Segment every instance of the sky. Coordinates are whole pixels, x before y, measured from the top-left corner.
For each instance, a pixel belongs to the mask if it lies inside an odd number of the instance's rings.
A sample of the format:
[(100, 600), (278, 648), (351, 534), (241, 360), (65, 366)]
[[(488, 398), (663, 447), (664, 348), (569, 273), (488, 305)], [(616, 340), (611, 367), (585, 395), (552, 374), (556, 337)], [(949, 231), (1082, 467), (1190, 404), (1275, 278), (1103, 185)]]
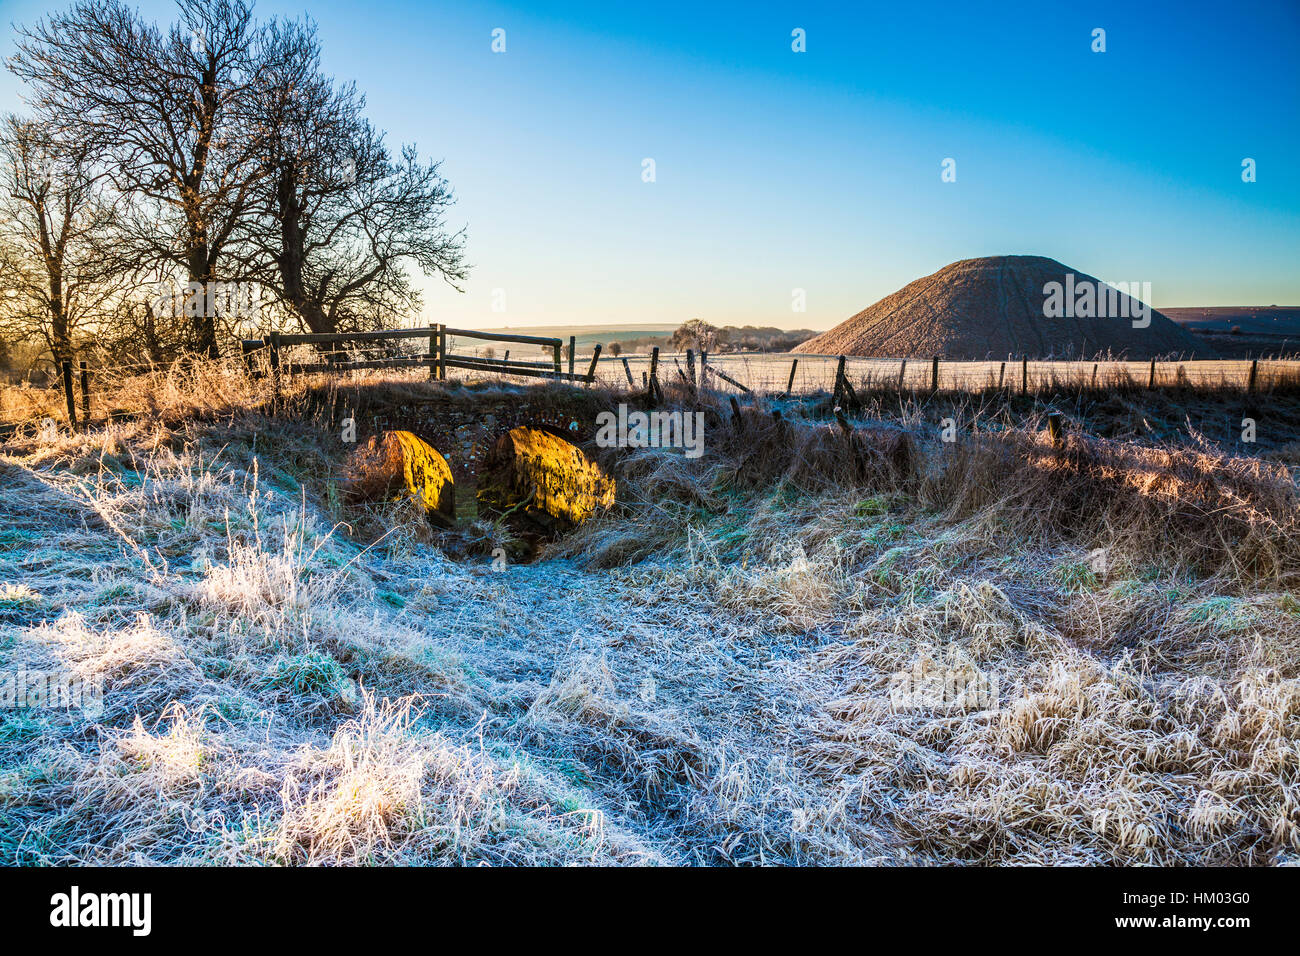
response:
[[(463, 293), (427, 279), (423, 321), (466, 327), (667, 323), (698, 317), (715, 324), (827, 329), (905, 284), (959, 259), (1002, 254), (1041, 254), (1108, 281), (1150, 282), (1154, 306), (1300, 304), (1300, 0), (1206, 4), (1187, 2), (921, 4), (705, 3), (508, 3), (302, 0), (260, 1), (258, 15), (311, 16), (318, 24), (327, 71), (366, 92), (369, 115), (394, 144), (415, 143), (426, 158), (438, 158), (459, 199), (448, 220), (467, 227), (470, 276)], [(27, 23), (65, 4), (0, 0), (0, 56), (13, 51), (12, 23)], [(0, 74), (0, 110), (22, 110), (20, 83)], [(138, 7), (149, 19), (171, 20), (172, 4), (147, 0)], [(1242, 182), (1246, 158), (1255, 160), (1255, 182)], [(493, 30), (504, 30), (505, 52), (493, 52)], [(1093, 52), (1095, 29), (1105, 30), (1105, 52)], [(806, 50), (795, 52), (794, 30), (803, 30)], [(942, 181), (947, 158), (956, 181)]]

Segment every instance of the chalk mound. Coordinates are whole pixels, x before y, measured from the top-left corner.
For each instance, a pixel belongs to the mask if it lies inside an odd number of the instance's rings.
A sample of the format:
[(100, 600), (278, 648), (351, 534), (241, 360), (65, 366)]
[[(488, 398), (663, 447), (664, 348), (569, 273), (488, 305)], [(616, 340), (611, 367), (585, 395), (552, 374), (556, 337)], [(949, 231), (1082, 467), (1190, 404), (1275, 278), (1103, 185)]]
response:
[(815, 354), (896, 357), (941, 357), (966, 360), (1019, 358), (1044, 359), (1073, 359), (1106, 356), (1136, 360), (1172, 356), (1212, 358), (1216, 353), (1139, 298), (1143, 289), (1137, 281), (1128, 281), (1131, 296), (1050, 258), (1035, 256), (996, 256), (958, 261), (911, 283), (830, 330), (803, 343), (794, 351)]

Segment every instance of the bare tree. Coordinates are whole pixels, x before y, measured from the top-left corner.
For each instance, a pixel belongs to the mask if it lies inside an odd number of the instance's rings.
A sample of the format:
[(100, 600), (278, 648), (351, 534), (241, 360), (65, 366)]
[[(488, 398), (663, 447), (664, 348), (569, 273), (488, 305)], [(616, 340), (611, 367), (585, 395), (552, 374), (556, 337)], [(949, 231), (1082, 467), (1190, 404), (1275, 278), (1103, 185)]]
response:
[(184, 313), (158, 307), (157, 301), (148, 295), (135, 294), (117, 298), (98, 324), (96, 339), (97, 350), (102, 359), (110, 364), (123, 365), (148, 363), (166, 365), (181, 357), (180, 343), (185, 342), (184, 327), (187, 320)]
[(103, 251), (95, 241), (106, 233), (113, 220), (113, 208), (105, 198), (98, 179), (92, 172), (86, 144), (61, 142), (36, 122), (9, 115), (0, 118), (0, 276), (5, 290), (0, 303), (0, 321), (14, 338), (40, 337), (57, 363), (72, 360), (76, 333), (93, 318), (114, 291)]
[(713, 326), (701, 319), (693, 318), (682, 324), (671, 336), (670, 344), (673, 349), (679, 351), (691, 346), (707, 351), (714, 351), (719, 339), (718, 330)]
[(7, 379), (12, 375), (13, 369), (13, 357), (10, 344), (4, 336), (0, 333), (0, 373)]
[(464, 232), (449, 232), (442, 217), (455, 198), (435, 163), (421, 163), (413, 146), (402, 149), (400, 157), (392, 157), (381, 134), (363, 118), (364, 100), (351, 85), (341, 87), (321, 73), (314, 24), (274, 20), (269, 26), (257, 91), (256, 127), (265, 131), (264, 154), (270, 174), (259, 186), (258, 219), (249, 221), (245, 236), (261, 267), (254, 273), (313, 333), (349, 330), (377, 324), (419, 308), (420, 299), (407, 268), (413, 267), (426, 275), (438, 275), (454, 286), (468, 274), (462, 258)]
[[(19, 30), (18, 53), (9, 60), (9, 69), (32, 86), (34, 108), (55, 128), (101, 149), (115, 186), (132, 200), (119, 248), (137, 262), (168, 263), (182, 272), (204, 297), (211, 283), (222, 280), (221, 265), (238, 225), (248, 213), (254, 186), (267, 170), (261, 156), (263, 133), (251, 121), (249, 105), (258, 76), (260, 33), (244, 0), (178, 0), (180, 20), (164, 31), (118, 0), (82, 0), (68, 11)], [(197, 351), (218, 354), (215, 317), (203, 311), (192, 316), (190, 346)]]

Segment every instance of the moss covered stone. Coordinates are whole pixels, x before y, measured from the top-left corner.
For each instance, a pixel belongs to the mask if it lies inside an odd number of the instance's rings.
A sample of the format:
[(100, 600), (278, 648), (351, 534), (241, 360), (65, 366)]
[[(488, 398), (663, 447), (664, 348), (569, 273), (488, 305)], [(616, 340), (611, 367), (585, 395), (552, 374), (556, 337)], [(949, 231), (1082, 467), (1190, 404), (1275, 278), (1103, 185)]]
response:
[(580, 524), (596, 512), (613, 505), (616, 483), (578, 447), (549, 432), (521, 425), (501, 436), (488, 453), (481, 470), (477, 497), (480, 513), (522, 517), (547, 530), (558, 530)]
[(452, 473), (444, 457), (430, 445), (409, 431), (385, 431), (371, 438), (354, 452), (345, 469), (342, 486), (345, 494), (354, 500), (375, 501), (390, 500), (404, 496), (415, 497), (431, 516), (449, 522), (455, 520), (454, 483)]

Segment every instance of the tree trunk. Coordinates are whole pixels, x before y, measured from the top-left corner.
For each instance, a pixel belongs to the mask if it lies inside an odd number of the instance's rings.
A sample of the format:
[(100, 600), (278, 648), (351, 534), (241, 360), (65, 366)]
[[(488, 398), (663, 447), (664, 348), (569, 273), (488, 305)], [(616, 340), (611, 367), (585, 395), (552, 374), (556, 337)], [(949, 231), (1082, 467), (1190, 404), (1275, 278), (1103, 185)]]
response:
[[(61, 259), (53, 253), (46, 253), (46, 268), (48, 280), (48, 303), (51, 325), (51, 344), (56, 366), (65, 361), (73, 361), (73, 352), (69, 322), (62, 290), (63, 280)], [(42, 233), (46, 232), (42, 216)]]
[(68, 319), (61, 298), (52, 295), (50, 301), (52, 350), (56, 364), (73, 359), (73, 350)]
[(208, 294), (213, 278), (206, 242), (197, 239), (191, 249), (188, 265), (188, 278), (192, 288), (195, 283), (199, 288), (197, 294), (201, 300), (191, 308), (195, 308), (191, 318), (191, 327), (194, 349), (199, 354), (205, 354), (211, 358), (220, 357), (216, 339), (215, 318), (209, 313), (208, 304), (211, 300)]
[(305, 254), (303, 247), (304, 235), (301, 225), (303, 207), (297, 191), (296, 178), (290, 165), (282, 171), (277, 181), (277, 201), (279, 208), (280, 237), (281, 241), (277, 263), (284, 300), (312, 333), (331, 333), (336, 331), (335, 324), (322, 302), (308, 294), (303, 278)]

